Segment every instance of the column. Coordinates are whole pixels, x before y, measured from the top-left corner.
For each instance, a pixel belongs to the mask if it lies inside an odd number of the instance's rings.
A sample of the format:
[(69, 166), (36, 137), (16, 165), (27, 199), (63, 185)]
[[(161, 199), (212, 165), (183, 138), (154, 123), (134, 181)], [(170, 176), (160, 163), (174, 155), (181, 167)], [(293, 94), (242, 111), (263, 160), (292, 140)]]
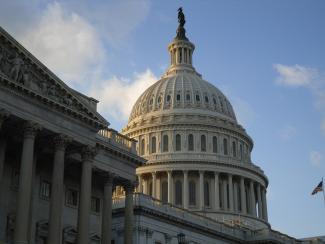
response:
[(6, 140), (0, 133), (0, 188), (1, 186), (2, 180), (4, 168), (5, 160), (5, 156), (7, 144)]
[(156, 172), (152, 172), (152, 196), (153, 198), (157, 198), (156, 191)]
[(199, 195), (200, 193), (199, 202), (199, 208), (202, 210), (204, 210), (205, 203), (204, 202), (204, 171), (199, 171)]
[(9, 118), (10, 114), (7, 110), (3, 109), (0, 109), (0, 130), (2, 127), (2, 125), (5, 120)]
[(168, 187), (168, 203), (172, 204), (173, 203), (172, 194), (173, 181), (172, 178), (172, 171), (167, 171)]
[(82, 159), (82, 165), (81, 182), (79, 202), (78, 223), (78, 239), (77, 244), (89, 244), (89, 225), (91, 197), (91, 193), (92, 171), (92, 165), (93, 159), (96, 153), (94, 148), (88, 146), (83, 148), (81, 153)]
[(183, 200), (184, 208), (187, 209), (188, 209), (189, 196), (188, 185), (189, 187), (188, 176), (188, 172), (189, 171), (185, 170), (183, 172), (184, 179), (183, 180)]
[(215, 194), (214, 192), (215, 198), (215, 209), (217, 212), (220, 208), (219, 190), (219, 173), (217, 172), (215, 172), (215, 182), (214, 180), (215, 186)]
[(47, 244), (60, 244), (62, 240), (62, 210), (63, 206), (64, 186), (64, 167), (65, 151), (68, 144), (70, 140), (66, 136), (62, 135), (57, 135), (54, 139), (54, 147), (55, 149), (54, 154), (53, 169), (52, 173), (51, 198), (50, 207), (49, 222), (48, 239)]
[(143, 183), (142, 174), (139, 174), (138, 177), (139, 183), (138, 187), (138, 191), (139, 193), (143, 193)]
[(228, 189), (229, 193), (228, 191), (229, 197), (229, 210), (232, 211), (234, 210), (234, 205), (233, 192), (233, 188), (232, 175), (230, 174), (228, 174)]
[(266, 194), (266, 188), (262, 187), (262, 197), (263, 213), (263, 219), (266, 221), (268, 221), (267, 207)]
[(241, 211), (244, 215), (245, 214), (247, 213), (246, 200), (246, 195), (245, 188), (244, 177), (241, 177), (240, 180), (240, 185), (241, 201)]
[(125, 200), (125, 209), (124, 228), (124, 244), (132, 244), (133, 242), (133, 185), (130, 183), (125, 186), (125, 191), (126, 195)]
[(258, 182), (257, 187), (257, 193), (258, 209), (258, 217), (262, 219), (263, 218), (262, 213), (262, 206), (261, 191), (260, 185)]
[(32, 181), (33, 169), (34, 149), (35, 137), (37, 132), (40, 128), (38, 125), (32, 122), (26, 122), (24, 125), (23, 146), (22, 151), (20, 170), (19, 189), (18, 194), (16, 216), (15, 224), (14, 243), (17, 244), (27, 244), (29, 240), (29, 221), (31, 202)]
[(237, 182), (235, 182), (233, 183), (234, 189), (234, 195), (233, 193), (234, 197), (234, 211), (237, 212), (239, 211), (238, 200), (238, 186)]
[(101, 239), (101, 244), (111, 244), (112, 234), (111, 236), (112, 224), (112, 196), (113, 178), (113, 174), (108, 173), (105, 178), (104, 189), (103, 203), (102, 218), (101, 233), (102, 241)]
[(223, 180), (222, 183), (223, 192), (222, 193), (223, 198), (222, 201), (223, 199), (222, 204), (223, 210), (228, 210), (228, 204), (227, 189), (227, 184), (226, 180)]
[(250, 205), (251, 214), (255, 217), (256, 217), (256, 203), (255, 196), (254, 187), (254, 183), (251, 179), (250, 181), (250, 203), (251, 207)]
[(148, 180), (147, 179), (143, 179), (143, 184), (144, 182), (143, 187), (143, 193), (147, 195), (148, 195)]

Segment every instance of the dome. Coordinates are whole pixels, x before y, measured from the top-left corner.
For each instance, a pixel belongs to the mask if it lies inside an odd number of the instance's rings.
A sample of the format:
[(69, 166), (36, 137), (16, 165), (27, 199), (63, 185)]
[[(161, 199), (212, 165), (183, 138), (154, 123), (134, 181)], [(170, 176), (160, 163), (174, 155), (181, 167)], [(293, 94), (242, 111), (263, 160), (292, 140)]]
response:
[(208, 82), (202, 79), (200, 75), (195, 72), (187, 70), (181, 70), (181, 71), (170, 73), (167, 72), (163, 77), (150, 87), (141, 95), (133, 107), (129, 120), (129, 123), (138, 117), (145, 116), (150, 116), (158, 113), (163, 114), (171, 113), (184, 114), (190, 113), (206, 115), (222, 118), (235, 122), (237, 121), (232, 107), (229, 101), (223, 93), (217, 88)]

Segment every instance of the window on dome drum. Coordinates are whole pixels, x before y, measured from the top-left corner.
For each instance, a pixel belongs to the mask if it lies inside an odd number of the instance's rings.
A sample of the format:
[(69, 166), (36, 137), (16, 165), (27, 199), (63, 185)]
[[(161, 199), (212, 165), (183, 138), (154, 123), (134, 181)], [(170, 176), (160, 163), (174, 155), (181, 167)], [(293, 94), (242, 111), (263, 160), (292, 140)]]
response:
[(224, 112), (224, 105), (221, 99), (220, 100), (221, 111)]
[(194, 182), (193, 180), (189, 182), (189, 205), (195, 206), (196, 204), (196, 185), (195, 180)]
[(176, 136), (176, 151), (181, 151), (181, 136), (182, 135), (178, 134)]
[(140, 155), (144, 155), (145, 153), (145, 139), (141, 139), (140, 148)]
[(204, 202), (205, 206), (209, 207), (210, 205), (210, 186), (208, 181), (205, 181), (204, 186)]
[(169, 96), (168, 94), (166, 98), (167, 102), (170, 102), (171, 98), (170, 94)]
[(180, 180), (177, 180), (175, 183), (175, 204), (178, 205), (182, 205), (182, 184)]
[(228, 155), (228, 143), (226, 138), (224, 138), (223, 141), (223, 147), (224, 155)]
[(182, 63), (182, 53), (181, 48), (178, 49), (179, 57), (179, 63)]
[(160, 95), (158, 98), (158, 102), (160, 105), (162, 98)]
[(195, 97), (197, 102), (201, 101), (200, 100), (200, 96), (197, 94)]
[(179, 94), (177, 94), (176, 99), (178, 101), (180, 101), (181, 97), (181, 95)]
[(156, 153), (156, 137), (155, 136), (151, 138), (151, 153)]
[(194, 138), (192, 134), (189, 134), (188, 137), (188, 151), (194, 151)]
[(149, 101), (149, 105), (152, 105), (153, 103), (153, 99), (152, 97)]
[(208, 103), (209, 101), (209, 99), (206, 95), (205, 97), (205, 102)]
[(234, 140), (232, 143), (233, 155), (233, 157), (236, 157), (237, 155), (237, 150), (236, 143)]
[(163, 138), (163, 150), (161, 151), (165, 152), (168, 152), (168, 135), (164, 135)]
[(185, 47), (184, 52), (184, 60), (186, 64), (187, 62), (187, 49)]
[(217, 103), (215, 98), (213, 98), (213, 102), (215, 106)]
[(241, 160), (243, 157), (243, 148), (241, 143), (239, 149), (239, 154)]
[(165, 181), (163, 181), (161, 187), (161, 200), (163, 203), (167, 203), (168, 201), (168, 183)]
[(190, 94), (186, 94), (186, 100), (189, 101), (191, 100)]
[(218, 146), (217, 137), (215, 136), (213, 136), (213, 152), (216, 153), (218, 152)]
[(205, 135), (201, 135), (201, 151), (206, 151), (206, 136)]

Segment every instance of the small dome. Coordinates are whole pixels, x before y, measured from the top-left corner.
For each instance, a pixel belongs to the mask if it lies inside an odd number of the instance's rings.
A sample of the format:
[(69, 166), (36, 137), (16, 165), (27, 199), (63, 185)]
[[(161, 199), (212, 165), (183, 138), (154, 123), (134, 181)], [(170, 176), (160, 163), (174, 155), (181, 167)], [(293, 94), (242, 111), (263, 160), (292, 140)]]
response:
[(184, 113), (190, 113), (207, 115), (227, 119), (236, 122), (236, 118), (232, 107), (229, 101), (221, 91), (208, 82), (202, 79), (200, 75), (195, 72), (187, 70), (178, 70), (178, 71), (167, 74), (149, 88), (139, 97), (132, 110), (129, 120), (129, 122), (140, 116), (147, 115), (153, 113), (172, 113), (174, 112), (179, 114)]

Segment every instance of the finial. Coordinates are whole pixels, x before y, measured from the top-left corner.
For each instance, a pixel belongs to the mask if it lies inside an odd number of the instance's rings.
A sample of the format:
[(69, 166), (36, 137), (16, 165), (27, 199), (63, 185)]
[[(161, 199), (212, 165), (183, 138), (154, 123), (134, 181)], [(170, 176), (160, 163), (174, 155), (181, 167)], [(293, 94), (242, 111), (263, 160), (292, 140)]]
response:
[(174, 38), (177, 40), (188, 40), (185, 34), (186, 31), (185, 30), (184, 26), (186, 22), (185, 19), (185, 15), (184, 15), (182, 7), (181, 6), (178, 10), (178, 19), (179, 25), (177, 29), (177, 36)]

